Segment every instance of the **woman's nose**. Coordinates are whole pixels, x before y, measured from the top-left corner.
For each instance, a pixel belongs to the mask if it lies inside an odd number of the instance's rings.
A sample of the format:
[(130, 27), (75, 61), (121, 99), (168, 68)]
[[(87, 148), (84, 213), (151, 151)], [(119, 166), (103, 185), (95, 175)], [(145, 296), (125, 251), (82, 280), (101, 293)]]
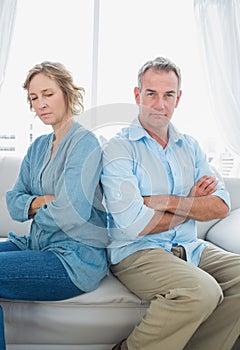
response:
[(38, 102), (38, 108), (40, 109), (44, 109), (46, 106), (46, 101), (45, 103), (44, 99), (39, 99)]

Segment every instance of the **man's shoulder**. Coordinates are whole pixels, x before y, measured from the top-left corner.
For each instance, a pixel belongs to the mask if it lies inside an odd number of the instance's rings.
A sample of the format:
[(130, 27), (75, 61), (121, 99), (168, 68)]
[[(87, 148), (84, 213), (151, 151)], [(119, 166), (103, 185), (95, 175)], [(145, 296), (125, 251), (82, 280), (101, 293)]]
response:
[(105, 150), (110, 148), (121, 147), (119, 148), (126, 146), (130, 144), (130, 143), (129, 139), (124, 137), (121, 135), (116, 135), (110, 139), (103, 145), (103, 149)]
[(194, 153), (199, 151), (201, 148), (200, 144), (199, 143), (196, 138), (195, 138), (192, 136), (188, 134), (183, 134), (183, 139), (185, 143), (188, 147), (189, 148), (193, 151), (194, 151)]
[(130, 124), (124, 127), (106, 142), (106, 144), (111, 145), (118, 144), (129, 144), (129, 145), (141, 139), (145, 136), (146, 132), (140, 124), (138, 120), (139, 119), (134, 119)]
[(194, 149), (199, 147), (199, 143), (195, 137), (189, 134), (185, 133), (181, 133), (177, 131), (175, 131), (175, 139), (178, 140), (179, 140), (184, 144), (191, 147), (191, 148), (195, 148)]
[(102, 147), (103, 151), (104, 156), (124, 157), (130, 154), (132, 154), (132, 143), (130, 139), (129, 138), (129, 128), (123, 128), (121, 131), (111, 138), (106, 142), (104, 144)]

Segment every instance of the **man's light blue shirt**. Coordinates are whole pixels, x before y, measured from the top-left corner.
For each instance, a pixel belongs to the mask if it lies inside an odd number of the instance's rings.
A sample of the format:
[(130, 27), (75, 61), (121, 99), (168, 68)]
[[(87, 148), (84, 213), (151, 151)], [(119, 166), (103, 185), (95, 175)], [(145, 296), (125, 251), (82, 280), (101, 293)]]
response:
[[(197, 229), (195, 220), (189, 220), (166, 231), (138, 237), (138, 235), (151, 220), (154, 214), (154, 210), (144, 205), (143, 196), (166, 194), (186, 197), (195, 183), (204, 175), (216, 175), (208, 163), (204, 154), (196, 140), (190, 136), (178, 132), (170, 122), (169, 129), (169, 141), (165, 149), (152, 138), (136, 119), (129, 127), (125, 128), (104, 146), (102, 182), (108, 210), (108, 229), (111, 243), (108, 248), (108, 255), (111, 263), (115, 264), (134, 252), (144, 249), (162, 248), (170, 252), (173, 246), (181, 245), (185, 248), (188, 261), (197, 266), (200, 260), (201, 254), (208, 243), (197, 238)], [(217, 190), (212, 194), (219, 197), (230, 207), (230, 199), (222, 181), (218, 178)]]

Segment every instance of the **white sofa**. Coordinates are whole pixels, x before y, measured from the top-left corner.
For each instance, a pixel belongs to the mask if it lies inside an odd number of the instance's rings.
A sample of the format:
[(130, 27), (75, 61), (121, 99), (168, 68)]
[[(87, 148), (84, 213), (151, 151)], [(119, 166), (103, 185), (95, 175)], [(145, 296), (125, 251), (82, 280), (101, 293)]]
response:
[[(145, 313), (147, 303), (137, 297), (128, 290), (114, 277), (110, 274), (102, 282), (97, 290), (69, 300), (54, 302), (34, 302), (2, 300), (0, 302), (4, 309), (5, 319), (5, 330), (8, 350), (109, 350), (116, 343), (125, 338)], [(240, 236), (238, 232), (240, 225), (240, 178), (226, 178), (225, 182), (232, 198), (232, 210), (229, 216), (222, 220), (216, 220), (199, 224), (199, 236), (227, 250), (240, 254)], [(10, 231), (21, 234), (26, 234), (30, 223), (16, 223), (11, 220), (6, 208), (5, 197), (6, 190), (12, 187), (17, 175), (21, 159), (11, 156), (0, 158), (0, 237), (5, 239)], [(240, 349), (240, 344), (235, 344), (234, 350)]]

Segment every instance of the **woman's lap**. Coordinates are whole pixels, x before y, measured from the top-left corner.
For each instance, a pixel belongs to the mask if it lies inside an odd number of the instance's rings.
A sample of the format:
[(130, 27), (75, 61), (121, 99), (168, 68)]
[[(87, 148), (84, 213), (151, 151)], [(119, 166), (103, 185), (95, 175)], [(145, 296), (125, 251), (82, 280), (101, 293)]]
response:
[(0, 242), (0, 298), (24, 300), (40, 300), (44, 301), (57, 300), (62, 300), (76, 296), (83, 293), (76, 287), (70, 279), (64, 267), (58, 258), (53, 252), (49, 251), (21, 250), (14, 244), (8, 240), (4, 242)]

